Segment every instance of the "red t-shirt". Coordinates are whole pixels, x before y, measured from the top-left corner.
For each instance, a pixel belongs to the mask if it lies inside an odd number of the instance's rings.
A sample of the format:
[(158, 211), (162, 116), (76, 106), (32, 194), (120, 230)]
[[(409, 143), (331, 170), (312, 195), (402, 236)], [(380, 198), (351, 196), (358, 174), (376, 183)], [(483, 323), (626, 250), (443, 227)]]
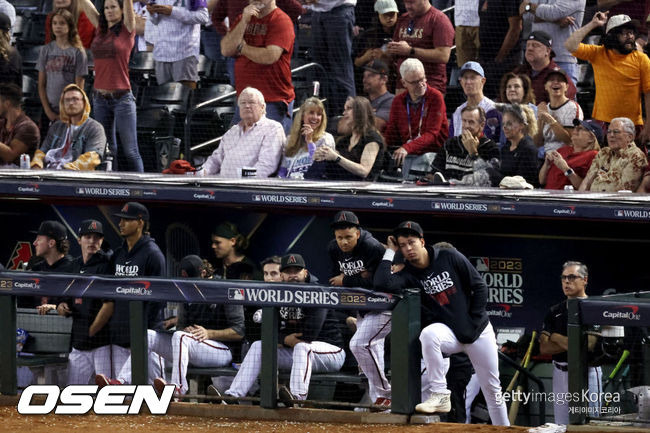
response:
[(127, 90), (131, 89), (128, 64), (135, 39), (135, 29), (130, 34), (123, 23), (118, 37), (110, 28), (105, 34), (98, 32), (95, 37), (91, 46), (91, 50), (94, 57), (95, 78), (94, 85), (94, 89), (111, 90)]
[[(77, 23), (77, 30), (83, 46), (87, 49), (90, 48), (95, 35), (95, 28), (92, 24), (87, 17), (84, 12), (81, 12)], [(47, 14), (45, 25), (45, 44), (51, 43), (51, 20), (53, 13)]]
[[(282, 101), (288, 103), (295, 99), (295, 95), (291, 77), (291, 66), (290, 62), (295, 38), (293, 24), (287, 14), (277, 8), (261, 19), (252, 17), (244, 33), (244, 39), (247, 44), (254, 47), (265, 47), (271, 45), (276, 45), (283, 49), (283, 53), (275, 63), (268, 65), (257, 64), (243, 55), (237, 56), (235, 66), (235, 86), (238, 95), (245, 88), (250, 86), (260, 90), (264, 97), (266, 102), (278, 102)], [(241, 14), (230, 28), (235, 28), (241, 19)]]
[[(565, 145), (557, 150), (567, 163), (571, 169), (573, 169), (577, 175), (584, 179), (591, 165), (594, 158), (598, 152), (597, 150), (589, 150), (576, 153), (573, 152), (573, 146)], [(555, 164), (551, 164), (549, 171), (548, 170), (545, 188), (548, 189), (563, 189), (565, 185), (571, 185), (571, 181), (565, 175)]]
[[(435, 7), (431, 7), (426, 13), (416, 18), (412, 18), (407, 12), (398, 18), (393, 37), (394, 41), (405, 41), (415, 48), (433, 49), (439, 47), (451, 47), (454, 43), (455, 30), (448, 17)], [(446, 91), (447, 80), (446, 71), (446, 63), (423, 62), (428, 84), (444, 94)], [(396, 57), (396, 71), (398, 71), (401, 64), (408, 56), (406, 57)], [(397, 80), (397, 88), (403, 88), (401, 80)], [(413, 22), (412, 26), (408, 26), (412, 20)], [(411, 27), (412, 31), (407, 30)]]
[[(12, 142), (14, 139), (20, 141), (28, 147), (27, 153), (33, 158), (34, 152), (38, 147), (40, 142), (40, 132), (38, 127), (25, 113), (21, 113), (10, 130), (6, 128), (6, 119), (0, 119), (0, 141), (13, 149)], [(0, 159), (0, 163), (12, 163), (20, 165), (19, 156), (12, 161), (7, 161)]]

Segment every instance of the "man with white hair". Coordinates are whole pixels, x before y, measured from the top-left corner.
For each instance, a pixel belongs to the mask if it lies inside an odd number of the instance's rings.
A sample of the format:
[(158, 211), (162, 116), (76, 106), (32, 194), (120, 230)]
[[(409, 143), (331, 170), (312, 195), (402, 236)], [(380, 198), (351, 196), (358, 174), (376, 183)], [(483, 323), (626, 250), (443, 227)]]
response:
[(607, 131), (608, 147), (601, 149), (594, 159), (587, 174), (581, 184), (579, 190), (583, 191), (606, 192), (614, 192), (622, 190), (636, 191), (640, 184), (645, 169), (648, 163), (645, 154), (634, 144), (635, 126), (631, 119), (622, 117), (612, 119)]
[(242, 170), (247, 171), (248, 175), (262, 178), (271, 176), (277, 171), (286, 139), (282, 125), (278, 122), (267, 118), (264, 97), (260, 91), (251, 87), (246, 87), (241, 93), (238, 99), (238, 105), (241, 117), (241, 121), (229, 129), (223, 137), (219, 146), (206, 161), (197, 176), (219, 175), (223, 177), (232, 178), (242, 177)]
[[(606, 124), (616, 117), (627, 117), (636, 125), (639, 142), (644, 143), (650, 139), (650, 110), (646, 109), (645, 122), (642, 113), (640, 93), (643, 93), (646, 107), (650, 107), (650, 59), (643, 52), (636, 50), (636, 39), (637, 25), (626, 15), (615, 15), (608, 19), (608, 12), (597, 12), (591, 21), (572, 34), (565, 43), (565, 47), (577, 58), (589, 61), (593, 65), (596, 90), (592, 118)], [(606, 25), (603, 45), (588, 45), (580, 42), (593, 30)]]
[(397, 166), (401, 166), (406, 156), (410, 154), (419, 155), (430, 152), (434, 152), (441, 148), (448, 136), (448, 126), (444, 98), (441, 92), (427, 84), (424, 65), (417, 59), (411, 58), (405, 60), (400, 67), (401, 82), (407, 91), (400, 94), (395, 97), (392, 104), (389, 119), (384, 136), (389, 149), (394, 150), (393, 157)]

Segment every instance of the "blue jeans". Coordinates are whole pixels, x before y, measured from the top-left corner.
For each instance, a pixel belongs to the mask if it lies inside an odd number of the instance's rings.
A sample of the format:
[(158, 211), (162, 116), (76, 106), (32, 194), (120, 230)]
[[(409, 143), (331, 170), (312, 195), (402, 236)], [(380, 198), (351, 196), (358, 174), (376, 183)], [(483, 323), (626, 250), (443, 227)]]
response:
[(94, 92), (93, 99), (93, 110), (94, 118), (103, 125), (109, 144), (110, 151), (114, 156), (113, 167), (114, 172), (118, 170), (118, 163), (117, 134), (119, 134), (121, 155), (126, 159), (127, 163), (126, 171), (139, 172), (143, 172), (143, 162), (139, 152), (137, 138), (136, 115), (136, 109), (135, 98), (130, 91), (118, 99), (107, 99)]
[(578, 76), (578, 72), (577, 63), (563, 62), (558, 62), (556, 61), (555, 63), (570, 76), (573, 81), (573, 83), (577, 88)]
[(312, 28), (313, 48), (312, 53), (314, 61), (322, 65), (326, 74), (327, 85), (323, 90), (327, 99), (328, 113), (333, 116), (342, 114), (344, 105), (348, 96), (355, 96), (354, 73), (351, 54), (352, 46), (352, 31), (355, 20), (354, 6), (344, 5), (335, 8), (328, 12), (312, 12)]
[[(277, 121), (282, 124), (286, 135), (289, 134), (292, 124), (292, 114), (295, 100), (290, 102), (288, 106), (283, 102), (266, 102), (266, 117), (273, 120)], [(241, 119), (238, 105), (236, 105), (235, 110), (230, 126), (231, 127), (238, 123)]]

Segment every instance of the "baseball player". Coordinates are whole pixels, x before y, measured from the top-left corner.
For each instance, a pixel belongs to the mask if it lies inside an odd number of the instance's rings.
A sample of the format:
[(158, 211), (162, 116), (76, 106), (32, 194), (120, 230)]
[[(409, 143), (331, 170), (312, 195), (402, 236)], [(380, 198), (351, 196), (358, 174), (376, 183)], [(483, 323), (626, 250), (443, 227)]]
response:
[[(369, 233), (362, 229), (357, 216), (351, 211), (339, 211), (331, 224), (335, 238), (327, 245), (331, 268), (329, 281), (331, 285), (338, 286), (372, 288), (374, 271), (382, 259), (386, 248)], [(369, 312), (360, 311), (357, 315), (356, 330), (350, 342), (350, 349), (368, 380), (368, 393), (373, 404), (387, 410), (391, 405), (391, 388), (384, 371), (384, 340), (391, 330), (391, 311)]]
[[(567, 302), (563, 301), (551, 307), (544, 320), (543, 328), (539, 340), (541, 354), (552, 355), (553, 363), (553, 392), (556, 396), (568, 394), (568, 365), (567, 361), (568, 341), (567, 333), (568, 317)], [(586, 288), (588, 280), (588, 271), (587, 266), (580, 262), (574, 261), (568, 261), (562, 266), (561, 280), (562, 288), (567, 299), (578, 298), (586, 298)], [(602, 391), (602, 372), (600, 367), (589, 367), (588, 376), (589, 393), (595, 393), (599, 396)], [(553, 404), (555, 424), (567, 425), (569, 420), (568, 403), (565, 399), (556, 399), (554, 406)], [(600, 415), (600, 399), (589, 400), (589, 416), (595, 417)], [(588, 349), (593, 350), (598, 338), (591, 332), (588, 336)]]
[[(288, 406), (293, 406), (292, 400), (306, 400), (312, 372), (332, 372), (340, 370), (345, 360), (345, 352), (342, 348), (343, 341), (331, 309), (320, 308), (283, 307), (279, 311), (281, 322), (279, 336), (282, 346), (278, 348), (278, 369), (291, 370), (290, 390), (283, 386), (279, 391), (280, 399)], [(225, 394), (234, 397), (245, 397), (256, 380), (261, 370), (261, 341), (255, 341), (251, 346), (232, 384)], [(306, 268), (304, 260), (300, 254), (289, 254), (282, 257), (280, 269), (283, 283), (307, 283), (316, 281)]]
[[(64, 316), (72, 316), (73, 320), (72, 329), (72, 350), (68, 358), (68, 384), (88, 384), (95, 374), (101, 374), (110, 375), (114, 369), (108, 322), (113, 313), (115, 303), (111, 300), (104, 300), (93, 298), (65, 299), (57, 305), (58, 314)], [(102, 222), (90, 219), (82, 222), (79, 231), (79, 242), (82, 254), (73, 262), (73, 272), (77, 273), (95, 275), (110, 275), (112, 270), (110, 261), (112, 254), (111, 249), (102, 249), (104, 238)]]
[[(167, 359), (173, 359), (171, 381), (176, 384), (177, 394), (184, 394), (189, 390), (186, 376), (188, 364), (199, 367), (223, 367), (230, 364), (232, 360), (232, 353), (229, 345), (241, 341), (244, 336), (244, 314), (243, 305), (221, 304), (190, 303), (182, 306), (176, 327), (183, 330), (174, 332), (172, 336), (167, 333), (155, 333), (153, 344), (150, 349)], [(180, 263), (188, 278), (200, 278), (202, 262), (198, 256), (187, 256)], [(164, 378), (159, 377), (154, 380), (154, 387), (161, 394), (166, 384)], [(195, 266), (186, 266), (184, 262), (194, 262)]]
[[(166, 276), (166, 264), (164, 255), (153, 239), (149, 235), (149, 212), (145, 206), (137, 202), (129, 202), (124, 205), (119, 213), (113, 215), (120, 218), (119, 225), (120, 234), (124, 240), (122, 246), (116, 250), (114, 257), (114, 275), (120, 277)], [(111, 384), (131, 383), (131, 371), (129, 322), (129, 301), (116, 301), (114, 313), (109, 323), (112, 349), (116, 357), (123, 359), (121, 369), (111, 372), (111, 377), (99, 373), (95, 378), (96, 384), (100, 386)], [(145, 306), (149, 329), (162, 329), (162, 314), (163, 304), (159, 302), (147, 302)], [(159, 356), (150, 357), (149, 377), (151, 382), (157, 377), (162, 376), (164, 372), (164, 362)], [(149, 345), (153, 345), (152, 338), (153, 332), (149, 332)]]
[[(449, 359), (444, 357), (459, 352), (467, 353), (476, 372), (487, 403), (489, 414), (494, 425), (509, 425), (505, 404), (501, 396), (496, 338), (486, 312), (487, 288), (480, 275), (465, 257), (455, 249), (425, 246), (423, 231), (419, 224), (411, 221), (404, 221), (394, 230), (393, 235), (388, 237), (386, 253), (375, 274), (374, 280), (376, 289), (394, 292), (415, 286), (421, 289), (421, 317), (423, 329), (420, 335), (430, 397), (415, 407), (416, 411), (423, 413), (449, 412), (451, 408), (450, 395), (445, 377), (449, 367)], [(390, 267), (395, 253), (399, 248), (406, 260), (405, 269), (395, 274), (391, 274)]]

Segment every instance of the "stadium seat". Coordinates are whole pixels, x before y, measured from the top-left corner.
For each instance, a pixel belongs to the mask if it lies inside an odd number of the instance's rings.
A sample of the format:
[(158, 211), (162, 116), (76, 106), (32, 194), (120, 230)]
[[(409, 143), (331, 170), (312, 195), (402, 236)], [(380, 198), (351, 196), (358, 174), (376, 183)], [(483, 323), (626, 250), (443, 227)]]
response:
[[(154, 77), (155, 70), (154, 63), (153, 54), (152, 52), (140, 51), (132, 55), (129, 64), (129, 73), (132, 85), (140, 89), (147, 87), (152, 84)], [(137, 100), (141, 99), (139, 94), (134, 93)]]
[[(184, 127), (184, 134), (186, 145), (192, 146), (216, 137), (223, 135), (227, 130), (231, 117), (229, 111), (234, 114), (233, 106), (235, 99), (234, 93), (233, 96), (198, 109), (191, 108), (188, 111), (188, 117)], [(235, 92), (234, 88), (228, 84), (218, 84), (209, 87), (199, 88), (192, 92), (190, 107), (195, 107), (199, 104)], [(225, 119), (229, 123), (223, 123)]]
[(45, 29), (46, 13), (30, 12), (23, 15), (23, 21), (27, 22), (23, 26), (23, 30), (19, 38), (16, 36), (16, 44), (21, 53), (28, 47), (45, 44)]
[(23, 75), (22, 83), (23, 97), (23, 108), (26, 114), (34, 121), (39, 124), (43, 109), (40, 100), (38, 92), (38, 81), (32, 77), (27, 75)]
[(22, 60), (23, 73), (37, 79), (38, 73), (36, 66), (39, 58), (40, 52), (42, 45), (35, 45), (28, 48), (20, 49)]

